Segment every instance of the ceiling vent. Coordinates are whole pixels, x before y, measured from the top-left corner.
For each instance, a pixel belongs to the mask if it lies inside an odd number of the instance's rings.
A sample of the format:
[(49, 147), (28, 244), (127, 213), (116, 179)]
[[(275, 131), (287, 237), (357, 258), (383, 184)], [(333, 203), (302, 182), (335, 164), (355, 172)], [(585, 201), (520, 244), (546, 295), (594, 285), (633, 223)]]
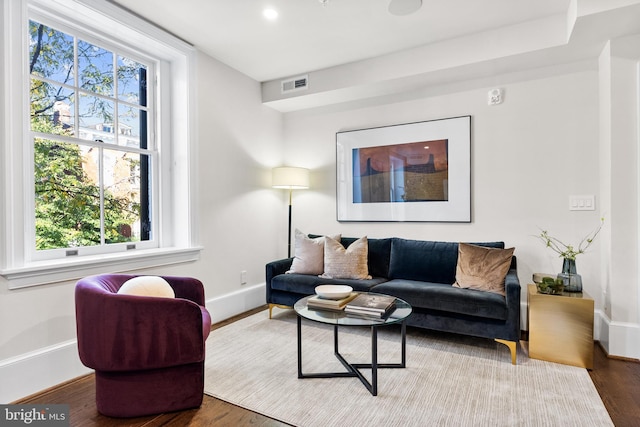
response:
[(308, 75), (301, 76), (286, 80), (281, 81), (281, 93), (287, 93), (304, 90), (308, 89), (308, 77)]

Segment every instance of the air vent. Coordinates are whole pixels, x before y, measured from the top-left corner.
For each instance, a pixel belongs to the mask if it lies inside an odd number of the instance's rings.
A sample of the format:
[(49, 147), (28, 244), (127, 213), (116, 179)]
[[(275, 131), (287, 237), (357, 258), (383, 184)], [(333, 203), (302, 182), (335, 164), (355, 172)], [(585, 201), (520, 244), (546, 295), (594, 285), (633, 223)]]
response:
[(305, 90), (308, 88), (308, 77), (309, 76), (305, 75), (282, 81), (281, 84), (281, 93), (288, 93), (296, 91)]

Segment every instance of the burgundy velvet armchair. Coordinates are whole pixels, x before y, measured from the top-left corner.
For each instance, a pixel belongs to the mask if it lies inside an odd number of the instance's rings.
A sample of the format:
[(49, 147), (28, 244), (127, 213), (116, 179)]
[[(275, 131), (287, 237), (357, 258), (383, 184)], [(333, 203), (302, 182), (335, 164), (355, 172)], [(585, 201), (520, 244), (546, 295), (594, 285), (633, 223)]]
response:
[(107, 274), (87, 277), (78, 281), (75, 288), (76, 321), (79, 355), (83, 364), (95, 370), (96, 392), (96, 403), (99, 413), (114, 417), (133, 417), (199, 407), (203, 400), (204, 378), (205, 341), (210, 332), (211, 318), (205, 307), (203, 285), (198, 279), (183, 277), (163, 277), (175, 292), (175, 298), (163, 298), (117, 294), (120, 287), (135, 275)]

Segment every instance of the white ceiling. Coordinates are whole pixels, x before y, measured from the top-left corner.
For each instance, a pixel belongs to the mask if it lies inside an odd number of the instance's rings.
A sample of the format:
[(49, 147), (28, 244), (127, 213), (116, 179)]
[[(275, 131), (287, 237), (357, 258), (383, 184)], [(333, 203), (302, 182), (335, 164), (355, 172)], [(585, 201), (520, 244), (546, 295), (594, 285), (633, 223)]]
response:
[[(111, 0), (156, 24), (190, 43), (202, 51), (258, 81), (262, 82), (296, 75), (465, 36), (482, 33), (555, 15), (566, 15), (571, 0), (424, 0), (420, 11), (408, 16), (394, 16), (388, 12), (389, 0), (330, 0), (323, 6), (319, 0), (168, 0)], [(267, 6), (277, 10), (280, 16), (274, 21), (265, 20), (262, 13)]]

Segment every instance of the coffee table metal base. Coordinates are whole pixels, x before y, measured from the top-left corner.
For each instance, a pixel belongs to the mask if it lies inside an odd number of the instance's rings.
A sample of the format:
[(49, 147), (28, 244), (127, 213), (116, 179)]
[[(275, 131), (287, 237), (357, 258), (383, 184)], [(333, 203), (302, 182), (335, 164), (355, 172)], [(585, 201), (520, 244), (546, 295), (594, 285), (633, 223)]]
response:
[[(311, 373), (302, 373), (302, 349), (301, 316), (297, 316), (297, 342), (298, 364), (298, 378), (326, 378), (349, 377), (358, 377), (373, 396), (377, 396), (377, 370), (383, 368), (406, 368), (406, 325), (405, 321), (401, 321), (401, 363), (378, 363), (377, 356), (377, 333), (378, 325), (371, 325), (371, 364), (353, 364), (348, 362), (339, 352), (338, 329), (338, 324), (334, 325), (334, 353), (337, 359), (340, 361), (347, 371), (343, 372)], [(366, 377), (361, 373), (360, 369), (371, 369), (371, 381), (368, 381)]]

